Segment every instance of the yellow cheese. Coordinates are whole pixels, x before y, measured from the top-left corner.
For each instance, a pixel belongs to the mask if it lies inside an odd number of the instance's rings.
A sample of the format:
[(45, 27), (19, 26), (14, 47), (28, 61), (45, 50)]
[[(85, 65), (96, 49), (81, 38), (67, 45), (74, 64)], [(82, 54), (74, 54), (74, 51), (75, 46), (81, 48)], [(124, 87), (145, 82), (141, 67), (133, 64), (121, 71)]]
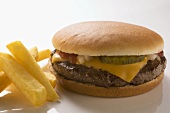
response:
[[(143, 61), (136, 63), (124, 65), (119, 65), (109, 64), (103, 63), (97, 58), (94, 59), (89, 61), (85, 61), (82, 65), (84, 65), (88, 67), (92, 67), (96, 69), (100, 69), (106, 71), (107, 71), (112, 74), (119, 77), (124, 80), (128, 82), (130, 82), (137, 74), (144, 65), (147, 64), (147, 57), (145, 57), (145, 59)], [(58, 61), (62, 61), (64, 60), (60, 57), (58, 56), (60, 55), (54, 55), (52, 59), (52, 62)]]
[(109, 64), (103, 63), (98, 59), (94, 59), (90, 61), (85, 62), (84, 65), (89, 66), (87, 67), (92, 67), (96, 69), (101, 69), (105, 71), (107, 71), (114, 75), (115, 75), (128, 82), (129, 82), (136, 76), (139, 71), (147, 62), (147, 58), (145, 56), (145, 58), (142, 62), (134, 63), (135, 64), (119, 65)]

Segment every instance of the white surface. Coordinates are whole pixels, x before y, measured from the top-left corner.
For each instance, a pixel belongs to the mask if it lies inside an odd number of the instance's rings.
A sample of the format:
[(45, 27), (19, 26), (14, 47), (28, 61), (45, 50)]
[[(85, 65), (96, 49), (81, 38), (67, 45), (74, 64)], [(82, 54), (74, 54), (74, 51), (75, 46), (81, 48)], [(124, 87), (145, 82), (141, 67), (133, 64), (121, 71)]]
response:
[[(170, 38), (170, 1), (168, 0), (109, 0), (76, 0), (72, 1), (70, 0), (66, 1), (62, 0), (61, 1), (53, 0), (55, 1), (48, 0), (44, 1), (40, 0), (30, 0), (26, 1), (22, 0), (5, 0), (0, 2), (0, 52), (8, 52), (5, 46), (8, 43), (15, 40), (20, 40), (29, 48), (37, 46), (41, 49), (48, 48), (53, 49), (51, 42), (52, 37), (56, 31), (70, 24), (82, 21), (97, 20), (110, 20), (127, 22), (144, 26), (149, 28), (157, 32), (164, 38), (165, 44), (165, 49), (164, 49), (167, 60), (170, 60), (170, 54), (169, 50)], [(170, 106), (170, 72), (167, 71), (170, 69), (170, 67), (168, 63), (165, 73), (165, 77), (162, 83), (157, 87), (148, 93), (137, 96), (125, 98), (102, 98), (92, 97), (76, 94), (65, 90), (61, 88), (58, 88), (57, 91), (60, 97), (60, 103), (56, 102), (48, 102), (41, 107), (34, 107), (26, 100), (24, 96), (17, 91), (14, 87), (9, 89), (10, 91), (5, 91), (0, 94), (0, 112), (11, 113), (79, 113), (124, 113), (169, 113), (170, 109), (169, 104)]]

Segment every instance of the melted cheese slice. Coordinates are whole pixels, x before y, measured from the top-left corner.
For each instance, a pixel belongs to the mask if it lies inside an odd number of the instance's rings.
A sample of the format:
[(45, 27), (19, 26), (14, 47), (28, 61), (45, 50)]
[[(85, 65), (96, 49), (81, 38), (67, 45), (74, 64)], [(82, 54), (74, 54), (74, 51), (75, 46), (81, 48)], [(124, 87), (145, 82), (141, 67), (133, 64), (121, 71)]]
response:
[(129, 82), (135, 77), (140, 70), (147, 62), (147, 58), (145, 57), (146, 58), (142, 61), (137, 63), (124, 65), (119, 65), (109, 64), (103, 63), (98, 59), (96, 59), (89, 61), (86, 62), (83, 64), (89, 67), (92, 67), (96, 69), (101, 69), (105, 71), (107, 71), (116, 76), (117, 76), (126, 81)]
[[(100, 69), (104, 71), (107, 71), (112, 74), (128, 82), (130, 82), (138, 73), (143, 66), (147, 64), (147, 57), (144, 57), (146, 58), (142, 61), (137, 63), (122, 65), (118, 65), (110, 64), (103, 63), (97, 58), (94, 59), (89, 61), (85, 61), (82, 65), (84, 65), (88, 67), (92, 67), (96, 69)], [(54, 55), (52, 59), (52, 62), (59, 61), (63, 61), (63, 59), (58, 55)]]

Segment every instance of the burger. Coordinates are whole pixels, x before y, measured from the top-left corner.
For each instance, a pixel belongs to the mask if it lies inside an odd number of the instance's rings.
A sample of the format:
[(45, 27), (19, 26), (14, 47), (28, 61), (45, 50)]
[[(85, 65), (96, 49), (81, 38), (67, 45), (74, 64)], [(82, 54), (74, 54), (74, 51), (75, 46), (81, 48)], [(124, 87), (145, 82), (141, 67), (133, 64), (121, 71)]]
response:
[(107, 21), (91, 21), (89, 22), (83, 22), (74, 24), (64, 28), (57, 32), (54, 36), (52, 40), (53, 45), (55, 49), (51, 54), (50, 63), (50, 68), (51, 72), (55, 74), (57, 78), (59, 85), (68, 90), (78, 93), (86, 95), (104, 97), (124, 97), (137, 95), (148, 92), (154, 88), (162, 81), (164, 74), (164, 70), (166, 66), (166, 59), (163, 52), (164, 42), (160, 35), (153, 31), (144, 27), (136, 25), (121, 22)]

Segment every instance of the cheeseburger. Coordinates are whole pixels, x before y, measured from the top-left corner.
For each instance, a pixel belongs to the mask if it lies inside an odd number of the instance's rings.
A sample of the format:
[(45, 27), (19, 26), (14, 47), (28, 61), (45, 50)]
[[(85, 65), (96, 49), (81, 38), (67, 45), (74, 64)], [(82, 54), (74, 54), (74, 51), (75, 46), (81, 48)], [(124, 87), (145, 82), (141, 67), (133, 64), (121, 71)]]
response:
[(141, 26), (124, 23), (120, 22), (104, 21), (96, 21), (91, 22), (84, 22), (71, 25), (62, 29), (55, 34), (52, 40), (53, 45), (55, 49), (51, 55), (51, 60), (50, 70), (56, 75), (59, 85), (71, 91), (86, 95), (104, 97), (122, 97), (138, 95), (149, 91), (156, 87), (162, 80), (164, 75), (164, 70), (166, 66), (166, 59), (163, 53), (164, 42), (160, 35), (159, 35), (153, 31)]

